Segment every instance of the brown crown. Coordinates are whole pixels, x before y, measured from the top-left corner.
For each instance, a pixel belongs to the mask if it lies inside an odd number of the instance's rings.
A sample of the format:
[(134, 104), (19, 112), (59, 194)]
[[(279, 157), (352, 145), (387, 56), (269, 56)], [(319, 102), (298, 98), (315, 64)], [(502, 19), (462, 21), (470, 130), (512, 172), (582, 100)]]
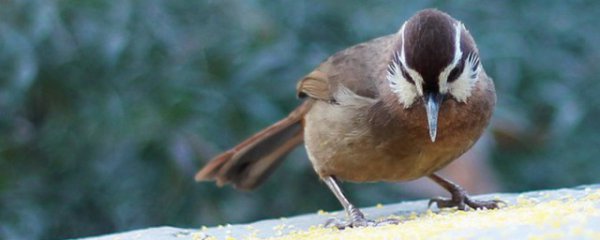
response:
[[(432, 9), (426, 9), (417, 13), (407, 21), (404, 27), (404, 47), (406, 63), (409, 67), (420, 73), (423, 78), (425, 91), (438, 91), (438, 76), (443, 69), (453, 61), (455, 49), (455, 24), (460, 24), (459, 22), (447, 14), (438, 10)], [(461, 68), (468, 54), (476, 51), (472, 38), (468, 32), (464, 30), (461, 33), (461, 48), (463, 55), (457, 66)], [(397, 44), (397, 50), (400, 51), (401, 43)]]

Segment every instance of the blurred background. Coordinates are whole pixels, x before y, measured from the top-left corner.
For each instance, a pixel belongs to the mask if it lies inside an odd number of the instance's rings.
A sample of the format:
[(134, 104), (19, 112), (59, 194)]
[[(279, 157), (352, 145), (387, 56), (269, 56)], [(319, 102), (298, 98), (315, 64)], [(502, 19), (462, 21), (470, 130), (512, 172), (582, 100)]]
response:
[[(50, 239), (87, 236), (161, 225), (192, 228), (228, 223), (238, 223), (324, 210), (337, 210), (342, 207), (312, 171), (302, 147), (298, 148), (264, 185), (254, 192), (238, 192), (230, 187), (218, 188), (211, 183), (194, 183), (193, 173), (213, 156), (284, 116), (300, 102), (294, 97), (296, 81), (330, 55), (349, 46), (376, 37), (396, 32), (404, 20), (422, 8), (436, 7), (463, 21), (478, 43), (485, 69), (495, 79), (499, 102), (490, 131), (474, 152), (473, 159), (452, 165), (446, 173), (473, 192), (514, 191), (575, 186), (600, 182), (600, 96), (600, 1), (452, 1), (277, 1), (211, 1), (135, 0), (103, 1), (0, 0), (0, 239)], [(439, 190), (434, 185), (348, 184), (343, 186), (358, 207), (432, 196), (430, 192)]]

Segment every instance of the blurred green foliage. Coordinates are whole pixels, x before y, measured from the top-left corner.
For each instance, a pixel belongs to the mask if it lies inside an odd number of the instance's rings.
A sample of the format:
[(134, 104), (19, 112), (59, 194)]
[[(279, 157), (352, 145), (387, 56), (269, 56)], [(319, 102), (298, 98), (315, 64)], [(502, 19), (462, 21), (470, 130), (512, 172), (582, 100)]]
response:
[[(512, 144), (498, 144), (493, 153), (494, 164), (507, 191), (569, 186), (600, 181), (600, 166), (597, 162), (600, 147), (600, 43), (600, 1), (410, 1), (217, 1), (129, 0), (113, 1), (91, 0), (86, 1), (0, 0), (0, 175), (0, 239), (25, 239), (79, 237), (158, 225), (186, 227), (242, 222), (340, 207), (328, 190), (318, 182), (301, 148), (290, 156), (273, 178), (257, 191), (246, 193), (193, 182), (193, 173), (209, 158), (283, 116), (299, 102), (294, 97), (295, 82), (330, 54), (356, 43), (397, 31), (403, 21), (422, 8), (437, 7), (463, 21), (478, 42), (484, 64), (489, 75), (495, 78), (499, 96), (498, 119), (510, 119), (527, 133)], [(351, 197), (360, 205), (399, 201), (402, 192), (388, 184), (349, 186)]]

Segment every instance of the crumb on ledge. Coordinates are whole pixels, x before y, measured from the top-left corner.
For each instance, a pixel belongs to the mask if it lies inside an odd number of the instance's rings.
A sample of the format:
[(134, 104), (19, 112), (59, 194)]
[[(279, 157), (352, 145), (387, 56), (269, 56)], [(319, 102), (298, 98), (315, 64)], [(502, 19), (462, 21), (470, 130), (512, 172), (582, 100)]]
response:
[(420, 213), (413, 212), (408, 216), (390, 216), (403, 220), (399, 225), (391, 225), (341, 230), (319, 226), (315, 226), (303, 231), (296, 231), (286, 235), (270, 238), (283, 240), (288, 239), (406, 239), (453, 238), (452, 233), (461, 232), (460, 238), (469, 238), (469, 232), (484, 231), (494, 229), (508, 229), (520, 226), (524, 226), (528, 228), (544, 228), (555, 229), (555, 231), (544, 231), (543, 235), (528, 236), (529, 239), (566, 239), (579, 238), (600, 239), (600, 229), (589, 229), (585, 227), (592, 217), (600, 217), (600, 211), (598, 205), (600, 198), (600, 190), (596, 190), (576, 199), (568, 194), (557, 199), (543, 201), (544, 195), (539, 198), (529, 197), (518, 197), (516, 204), (507, 206), (501, 209), (491, 210), (461, 211), (454, 210), (430, 211)]

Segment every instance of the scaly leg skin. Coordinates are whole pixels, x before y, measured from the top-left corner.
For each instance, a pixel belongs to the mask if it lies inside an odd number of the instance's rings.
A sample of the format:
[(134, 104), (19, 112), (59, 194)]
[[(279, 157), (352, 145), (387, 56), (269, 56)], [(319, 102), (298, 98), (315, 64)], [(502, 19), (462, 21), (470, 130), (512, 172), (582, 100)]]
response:
[(336, 180), (332, 175), (327, 177), (323, 178), (323, 180), (339, 201), (342, 205), (346, 212), (348, 217), (348, 221), (340, 221), (336, 219), (332, 219), (326, 222), (325, 226), (328, 227), (333, 226), (340, 229), (359, 227), (374, 226), (390, 224), (397, 224), (399, 221), (395, 219), (388, 219), (376, 222), (376, 221), (366, 219), (363, 213), (356, 207), (352, 204), (348, 200), (343, 193)]
[(456, 184), (436, 174), (432, 174), (428, 177), (451, 193), (451, 199), (439, 197), (433, 198), (429, 201), (428, 207), (435, 203), (439, 208), (447, 208), (456, 207), (460, 210), (466, 210), (466, 206), (467, 206), (473, 209), (495, 209), (499, 208), (501, 204), (507, 204), (502, 201), (498, 200), (488, 200), (490, 201), (475, 200), (471, 199), (463, 188)]
[(340, 229), (344, 229), (348, 227), (359, 227), (372, 226), (376, 224), (372, 221), (366, 219), (361, 211), (352, 204), (348, 200), (343, 193), (336, 180), (332, 175), (327, 177), (323, 178), (323, 180), (339, 201), (344, 208), (346, 212), (348, 217), (348, 221), (341, 221), (334, 219), (328, 221), (324, 226), (334, 226)]

